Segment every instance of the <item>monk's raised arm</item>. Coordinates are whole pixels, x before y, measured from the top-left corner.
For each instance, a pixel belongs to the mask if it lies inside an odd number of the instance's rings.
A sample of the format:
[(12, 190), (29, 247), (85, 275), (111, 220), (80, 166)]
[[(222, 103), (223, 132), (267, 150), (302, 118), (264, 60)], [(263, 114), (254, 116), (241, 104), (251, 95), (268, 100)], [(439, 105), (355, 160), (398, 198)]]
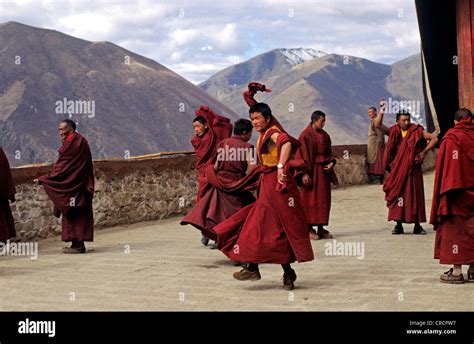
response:
[(383, 124), (383, 119), (385, 108), (385, 101), (382, 101), (381, 103), (381, 107), (377, 115), (374, 125), (374, 127), (380, 129), (385, 135), (389, 135), (389, 128), (384, 125)]

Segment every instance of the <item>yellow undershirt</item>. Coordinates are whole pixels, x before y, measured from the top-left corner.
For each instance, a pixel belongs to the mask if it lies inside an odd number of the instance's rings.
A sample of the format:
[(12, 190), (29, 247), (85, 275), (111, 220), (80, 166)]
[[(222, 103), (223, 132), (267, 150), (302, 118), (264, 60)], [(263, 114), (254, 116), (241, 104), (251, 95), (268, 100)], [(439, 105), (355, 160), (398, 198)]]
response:
[[(262, 154), (262, 164), (266, 166), (273, 167), (277, 165), (279, 163), (278, 158), (278, 150), (276, 145), (275, 143), (274, 147), (265, 154)], [(257, 141), (257, 146), (259, 149), (260, 144), (260, 136)], [(272, 129), (276, 129), (279, 131), (277, 127), (275, 125), (268, 129), (268, 130)]]
[(401, 129), (402, 138), (405, 138), (407, 134), (408, 130), (405, 130)]

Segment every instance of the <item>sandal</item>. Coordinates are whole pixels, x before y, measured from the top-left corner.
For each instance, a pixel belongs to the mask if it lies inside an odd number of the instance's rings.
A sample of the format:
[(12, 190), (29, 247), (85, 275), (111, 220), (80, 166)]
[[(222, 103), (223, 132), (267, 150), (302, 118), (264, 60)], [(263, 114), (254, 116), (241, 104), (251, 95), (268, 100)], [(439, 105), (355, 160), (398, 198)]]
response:
[(440, 281), (443, 283), (457, 284), (461, 284), (465, 282), (462, 272), (461, 274), (457, 276), (453, 275), (453, 268), (450, 269), (450, 270), (444, 273), (440, 276)]

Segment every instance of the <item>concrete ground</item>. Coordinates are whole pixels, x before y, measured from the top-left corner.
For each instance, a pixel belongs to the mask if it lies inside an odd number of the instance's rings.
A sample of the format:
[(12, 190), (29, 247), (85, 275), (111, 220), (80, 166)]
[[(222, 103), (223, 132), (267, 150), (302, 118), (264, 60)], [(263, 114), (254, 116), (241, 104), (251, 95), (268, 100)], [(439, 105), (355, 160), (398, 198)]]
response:
[[(426, 223), (427, 236), (408, 235), (394, 236), (390, 234), (393, 224), (386, 221), (387, 211), (380, 186), (368, 185), (334, 190), (330, 228), (338, 244), (364, 244), (364, 259), (346, 255), (329, 255), (325, 245), (332, 240), (313, 241), (316, 261), (293, 265), (298, 275), (295, 291), (289, 292), (281, 288), (282, 269), (275, 265), (261, 265), (262, 280), (254, 282), (240, 282), (233, 279), (232, 273), (241, 269), (232, 265), (221, 252), (201, 246), (200, 233), (192, 227), (179, 225), (179, 218), (112, 228), (97, 231), (95, 241), (89, 245), (90, 253), (82, 255), (65, 255), (60, 252), (64, 245), (58, 237), (39, 241), (39, 258), (33, 261), (28, 257), (0, 257), (0, 280), (1, 290), (0, 311), (35, 311), (44, 310), (77, 311), (140, 311), (261, 310), (276, 311), (470, 311), (474, 309), (474, 284), (450, 285), (439, 283), (439, 274), (448, 269), (433, 258), (434, 233)], [(433, 173), (425, 175), (425, 187), (428, 215), (431, 202)], [(412, 225), (406, 225), (405, 232), (411, 233)]]

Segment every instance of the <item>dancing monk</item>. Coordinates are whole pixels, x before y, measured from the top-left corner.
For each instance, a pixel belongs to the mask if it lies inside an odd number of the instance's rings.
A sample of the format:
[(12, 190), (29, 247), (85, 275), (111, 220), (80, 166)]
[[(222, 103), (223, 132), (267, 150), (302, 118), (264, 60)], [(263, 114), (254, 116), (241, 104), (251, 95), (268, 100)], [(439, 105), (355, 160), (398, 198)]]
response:
[(368, 164), (367, 172), (369, 179), (369, 183), (376, 184), (382, 184), (385, 174), (385, 169), (383, 163), (383, 159), (385, 147), (385, 135), (389, 135), (389, 128), (383, 125), (383, 116), (386, 104), (383, 99), (380, 103), (381, 108), (378, 114), (375, 107), (370, 107), (368, 110), (368, 115), (371, 121), (369, 126), (367, 148), (367, 166)]
[(236, 181), (244, 177), (250, 165), (253, 151), (253, 146), (248, 143), (252, 135), (252, 123), (246, 119), (239, 119), (234, 124), (234, 136), (223, 140), (217, 145), (215, 164), (208, 164), (206, 174), (209, 184), (204, 193), (200, 199), (181, 221), (181, 225), (190, 224), (202, 231), (203, 235), (208, 238), (213, 237), (212, 228), (223, 221), (230, 217), (243, 207), (255, 201), (255, 199), (250, 191), (246, 191), (226, 192), (219, 187), (219, 184), (213, 181), (218, 178), (220, 182), (229, 182)]
[(404, 234), (403, 223), (415, 223), (413, 234), (426, 234), (420, 223), (426, 222), (425, 202), (424, 191), (422, 165), (423, 161), (428, 151), (432, 149), (437, 143), (437, 139), (435, 135), (424, 131), (422, 126), (418, 124), (410, 123), (410, 113), (401, 111), (396, 116), (396, 124), (391, 127), (389, 131), (389, 136), (384, 154), (384, 165), (389, 174), (384, 182), (383, 188), (388, 209), (388, 221), (396, 221), (396, 225), (391, 234)]
[[(301, 198), (309, 228), (310, 237), (312, 240), (327, 239), (333, 238), (331, 233), (322, 226), (328, 225), (331, 205), (331, 182), (336, 185), (338, 184), (337, 178), (334, 169), (336, 162), (332, 154), (331, 141), (329, 134), (323, 130), (326, 119), (325, 113), (321, 111), (314, 111), (311, 116), (311, 121), (304, 131), (300, 134), (299, 141), (301, 145), (295, 157), (300, 158), (306, 162), (307, 169), (302, 176), (302, 185), (300, 189)], [(317, 234), (313, 227), (317, 225)]]
[[(219, 115), (207, 106), (201, 105), (195, 112), (195, 117), (192, 124), (196, 135), (192, 138), (191, 142), (196, 154), (196, 161), (195, 165), (198, 176), (198, 186), (196, 198), (197, 203), (204, 195), (208, 184), (206, 174), (206, 168), (209, 163), (214, 164), (216, 156), (216, 151), (218, 143), (222, 140), (231, 136), (232, 132), (232, 126), (229, 119)], [(209, 239), (203, 235), (201, 241), (204, 246), (208, 245)]]
[(291, 156), (299, 146), (299, 141), (288, 135), (273, 115), (269, 106), (263, 103), (258, 103), (254, 100), (254, 96), (257, 91), (269, 91), (265, 86), (257, 83), (250, 83), (248, 91), (244, 92), (244, 97), (250, 107), (249, 112), (254, 129), (260, 133), (257, 143), (257, 153), (259, 164), (248, 173), (247, 179), (258, 178), (258, 196), (256, 202), (243, 208), (229, 219), (214, 227), (219, 248), (224, 253), (232, 260), (248, 263), (241, 271), (234, 273), (234, 278), (241, 281), (262, 279), (258, 268), (260, 263), (281, 264), (284, 270), (283, 279), (283, 287), (288, 290), (293, 290), (296, 274), (290, 264), (295, 261), (302, 262), (310, 261), (314, 258), (307, 228), (307, 223), (296, 183), (293, 178), (293, 169), (305, 163), (301, 160), (291, 160)]
[(71, 242), (71, 246), (62, 248), (65, 254), (75, 253), (86, 253), (84, 242), (92, 242), (94, 225), (92, 202), (94, 193), (94, 178), (92, 158), (88, 142), (83, 136), (76, 131), (76, 124), (71, 120), (67, 119), (59, 123), (59, 133), (63, 143), (59, 150), (59, 156), (50, 173), (37, 178), (35, 181), (42, 185), (54, 205), (53, 214), (59, 218), (62, 214), (62, 241)]
[(452, 268), (440, 277), (441, 282), (458, 284), (466, 282), (462, 273), (462, 265), (469, 265), (467, 282), (474, 282), (474, 126), (471, 112), (464, 108), (457, 111), (455, 115), (455, 126), (446, 133), (441, 142), (436, 163), (436, 170), (430, 221), (436, 231), (434, 257), (439, 260), (440, 264), (451, 264)]

